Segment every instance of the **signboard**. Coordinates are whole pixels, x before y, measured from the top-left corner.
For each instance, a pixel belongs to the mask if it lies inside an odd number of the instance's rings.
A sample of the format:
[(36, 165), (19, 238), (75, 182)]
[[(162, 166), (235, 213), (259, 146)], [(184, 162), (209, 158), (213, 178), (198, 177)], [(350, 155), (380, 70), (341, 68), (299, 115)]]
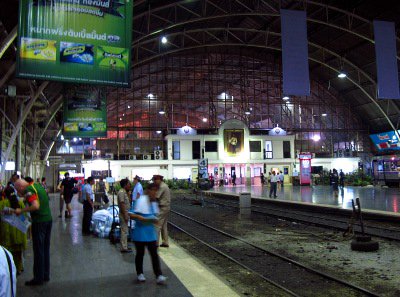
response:
[(310, 185), (311, 183), (311, 164), (312, 154), (310, 153), (301, 153), (299, 154), (300, 164), (300, 185)]
[(100, 88), (92, 86), (83, 87), (81, 86), (70, 87), (65, 93), (64, 100), (64, 128), (63, 135), (66, 137), (103, 137), (107, 135), (107, 116), (105, 92)]
[(132, 14), (133, 0), (20, 0), (19, 11), (17, 71), (17, 77), (33, 79), (52, 80), (67, 82), (101, 84), (125, 87), (129, 87), (130, 83), (132, 24)]
[(224, 149), (226, 154), (230, 157), (234, 157), (239, 154), (243, 152), (244, 148), (244, 130), (242, 129), (225, 129), (224, 132)]
[(208, 159), (199, 159), (198, 162), (198, 175), (199, 179), (208, 179)]
[(375, 146), (379, 151), (390, 150), (400, 150), (400, 142), (397, 136), (394, 131), (383, 132), (385, 133), (374, 134), (370, 135), (370, 137), (373, 142)]
[(183, 126), (183, 127), (178, 129), (177, 131), (177, 135), (197, 135), (197, 130), (196, 130), (191, 127), (186, 125), (187, 126)]
[(272, 129), (268, 132), (269, 136), (283, 136), (287, 135), (287, 132), (278, 126)]

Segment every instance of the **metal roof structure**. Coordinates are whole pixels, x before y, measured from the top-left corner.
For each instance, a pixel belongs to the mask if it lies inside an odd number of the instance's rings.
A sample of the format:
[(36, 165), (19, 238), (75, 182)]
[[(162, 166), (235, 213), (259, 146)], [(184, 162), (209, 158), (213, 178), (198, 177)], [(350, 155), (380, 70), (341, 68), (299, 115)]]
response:
[[(166, 130), (186, 124), (199, 128), (217, 128), (223, 121), (233, 118), (244, 120), (253, 129), (270, 129), (277, 125), (298, 136), (298, 145), (308, 141), (314, 133), (325, 133), (324, 139), (330, 143), (329, 153), (333, 153), (333, 144), (341, 142), (360, 142), (367, 152), (368, 133), (399, 129), (400, 102), (393, 100), (380, 100), (376, 98), (376, 73), (374, 43), (372, 20), (377, 19), (395, 22), (398, 29), (400, 21), (400, 4), (395, 1), (384, 1), (360, 0), (356, 1), (266, 0), (208, 0), (176, 1), (138, 0), (134, 2), (131, 88), (126, 89), (107, 87), (109, 138), (128, 138), (133, 132), (135, 139), (160, 139), (155, 130)], [(23, 116), (26, 133), (31, 134), (30, 147), (39, 149), (43, 159), (60, 133), (62, 122), (62, 83), (24, 80), (15, 77), (16, 44), (16, 30), (18, 19), (18, 1), (10, 0), (0, 9), (0, 89), (10, 84), (17, 87), (17, 100), (12, 102), (2, 94), (2, 110), (9, 118), (5, 127), (11, 140), (15, 136), (10, 132), (19, 125), (17, 102), (24, 102)], [(281, 59), (280, 8), (287, 9), (305, 10), (307, 14), (309, 61), (311, 85), (311, 96), (292, 97), (288, 100), (283, 100)], [(341, 79), (336, 76), (343, 69), (347, 74), (347, 78)], [(397, 49), (400, 50), (400, 37), (397, 33)], [(317, 150), (325, 150), (323, 142)], [(168, 41), (164, 44), (161, 37), (166, 37)], [(162, 115), (158, 114), (161, 109), (166, 112)]]

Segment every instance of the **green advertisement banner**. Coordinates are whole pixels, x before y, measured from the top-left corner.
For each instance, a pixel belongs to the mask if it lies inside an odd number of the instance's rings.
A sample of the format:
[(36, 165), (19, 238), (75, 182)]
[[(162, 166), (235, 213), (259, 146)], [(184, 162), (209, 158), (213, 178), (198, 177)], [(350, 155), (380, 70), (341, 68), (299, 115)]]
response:
[(18, 51), (17, 60), (17, 76), (22, 78), (108, 85), (123, 87), (130, 87), (132, 23), (133, 0), (19, 0), (19, 7)]
[(77, 85), (75, 86), (70, 86), (64, 93), (64, 118), (63, 135), (66, 137), (79, 137), (83, 138), (88, 137), (103, 137), (107, 136), (107, 113), (106, 98), (104, 90), (101, 88), (90, 86), (84, 87)]

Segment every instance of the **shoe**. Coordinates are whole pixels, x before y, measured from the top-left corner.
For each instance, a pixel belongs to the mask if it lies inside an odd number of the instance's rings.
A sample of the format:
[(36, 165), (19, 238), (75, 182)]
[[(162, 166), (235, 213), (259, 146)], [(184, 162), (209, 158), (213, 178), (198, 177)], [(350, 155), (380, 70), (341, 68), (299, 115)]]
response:
[(145, 274), (139, 274), (137, 278), (138, 281), (141, 282), (145, 282), (146, 280), (145, 276), (143, 275)]
[(132, 249), (125, 249), (127, 250), (123, 249), (119, 251), (122, 253), (132, 253)]
[(274, 198), (277, 198), (277, 196), (274, 196)]
[(164, 275), (159, 275), (157, 278), (156, 282), (161, 285), (166, 283), (167, 277), (163, 276)]
[(38, 286), (43, 285), (43, 282), (42, 281), (38, 281), (33, 279), (29, 281), (26, 281), (25, 284), (27, 286)]
[(162, 247), (168, 248), (170, 246), (168, 244), (164, 244), (164, 243), (159, 246)]

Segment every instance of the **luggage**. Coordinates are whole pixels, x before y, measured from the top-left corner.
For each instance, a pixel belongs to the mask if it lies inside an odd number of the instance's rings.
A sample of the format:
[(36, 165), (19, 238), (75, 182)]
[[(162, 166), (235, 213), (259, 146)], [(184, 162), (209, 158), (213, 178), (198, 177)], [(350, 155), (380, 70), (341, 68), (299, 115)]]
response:
[(109, 235), (109, 237), (110, 243), (115, 244), (119, 242), (120, 242), (121, 231), (120, 228), (120, 224), (116, 222), (113, 222), (111, 228)]

